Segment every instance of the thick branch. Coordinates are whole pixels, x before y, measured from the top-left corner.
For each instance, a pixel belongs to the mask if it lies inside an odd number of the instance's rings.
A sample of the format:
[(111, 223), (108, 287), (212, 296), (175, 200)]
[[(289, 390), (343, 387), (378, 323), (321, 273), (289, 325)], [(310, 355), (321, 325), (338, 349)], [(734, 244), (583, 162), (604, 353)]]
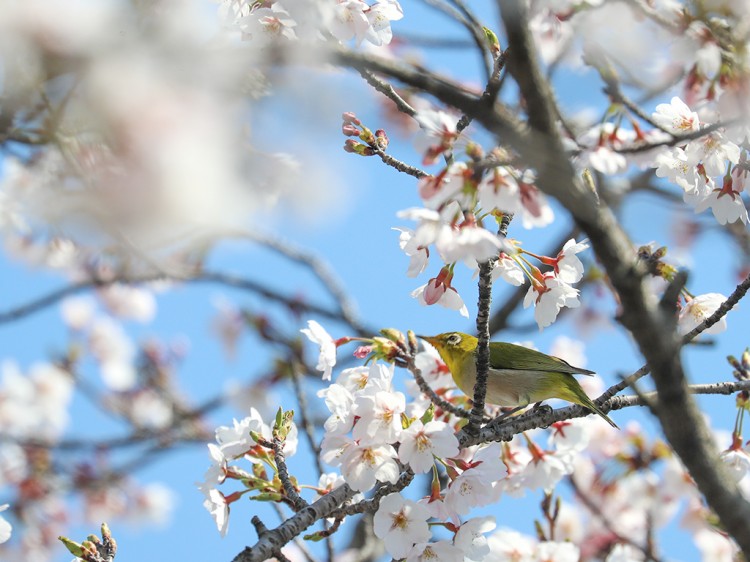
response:
[(718, 452), (694, 400), (690, 397), (680, 358), (681, 341), (675, 335), (673, 318), (660, 310), (654, 296), (644, 284), (645, 272), (638, 266), (632, 245), (606, 205), (597, 206), (579, 183), (572, 167), (565, 157), (552, 115), (556, 114), (547, 94), (549, 86), (540, 74), (528, 28), (528, 15), (524, 1), (512, 0), (503, 3), (503, 16), (509, 40), (510, 54), (507, 67), (516, 79), (529, 109), (529, 121), (534, 130), (534, 138), (539, 140), (539, 150), (536, 154), (522, 153), (539, 170), (539, 187), (558, 199), (568, 210), (590, 239), (595, 251), (605, 268), (622, 304), (622, 322), (631, 332), (651, 369), (659, 397), (657, 412), (666, 437), (685, 465), (709, 504), (721, 519), (724, 527), (739, 544), (746, 557), (750, 557), (750, 507), (718, 458)]
[(355, 492), (347, 485), (342, 485), (303, 509), (274, 529), (262, 533), (256, 545), (252, 547), (247, 547), (233, 559), (233, 562), (261, 562), (270, 558), (289, 542), (317, 521), (327, 516), (344, 502), (352, 497)]

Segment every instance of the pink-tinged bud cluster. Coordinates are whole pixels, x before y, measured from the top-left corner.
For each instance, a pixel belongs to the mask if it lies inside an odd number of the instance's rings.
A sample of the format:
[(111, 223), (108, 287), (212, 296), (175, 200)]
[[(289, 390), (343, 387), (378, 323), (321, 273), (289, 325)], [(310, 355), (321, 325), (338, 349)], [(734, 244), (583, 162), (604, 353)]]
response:
[(363, 125), (359, 119), (352, 112), (347, 112), (343, 114), (342, 132), (345, 136), (356, 137), (363, 142), (359, 142), (353, 139), (346, 139), (344, 146), (344, 150), (349, 153), (358, 154), (362, 156), (371, 156), (378, 152), (382, 152), (387, 149), (389, 142), (387, 134), (384, 129), (377, 129), (374, 134), (370, 129)]

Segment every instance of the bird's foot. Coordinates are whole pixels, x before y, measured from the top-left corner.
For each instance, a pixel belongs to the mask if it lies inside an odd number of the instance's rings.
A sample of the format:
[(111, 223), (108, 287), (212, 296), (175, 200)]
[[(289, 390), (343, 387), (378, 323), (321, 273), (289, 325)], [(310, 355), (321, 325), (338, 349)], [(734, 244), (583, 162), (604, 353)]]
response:
[(500, 423), (506, 419), (512, 416), (524, 408), (526, 406), (518, 406), (505, 411), (501, 414), (495, 418), (494, 417), (493, 423)]
[(552, 407), (542, 402), (538, 402), (533, 406), (532, 411), (537, 412), (538, 412), (543, 415), (548, 415), (553, 411)]

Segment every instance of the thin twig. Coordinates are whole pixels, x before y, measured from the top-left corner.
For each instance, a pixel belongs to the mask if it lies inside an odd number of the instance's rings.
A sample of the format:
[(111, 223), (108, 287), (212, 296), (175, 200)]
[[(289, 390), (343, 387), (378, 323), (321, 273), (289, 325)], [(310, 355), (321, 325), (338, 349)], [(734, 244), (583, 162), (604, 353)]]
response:
[(295, 486), (291, 481), (283, 452), (283, 441), (275, 436), (270, 444), (273, 451), (278, 476), (282, 484), (283, 489), (286, 496), (290, 501), (296, 513), (309, 505), (299, 494)]
[(381, 158), (384, 163), (400, 172), (405, 173), (418, 179), (431, 175), (430, 174), (418, 168), (405, 163), (399, 160), (379, 149), (374, 149), (374, 153)]
[(490, 56), (483, 29), (480, 24), (470, 21), (458, 10), (447, 4), (442, 0), (421, 0), (426, 4), (440, 11), (467, 29), (471, 36), (481, 56), (486, 78), (488, 79), (491, 74), (491, 69)]
[(359, 70), (360, 74), (365, 80), (369, 84), (377, 91), (384, 95), (394, 103), (399, 111), (411, 117), (415, 117), (417, 113), (416, 110), (397, 93), (393, 86), (374, 75), (374, 73), (365, 69)]

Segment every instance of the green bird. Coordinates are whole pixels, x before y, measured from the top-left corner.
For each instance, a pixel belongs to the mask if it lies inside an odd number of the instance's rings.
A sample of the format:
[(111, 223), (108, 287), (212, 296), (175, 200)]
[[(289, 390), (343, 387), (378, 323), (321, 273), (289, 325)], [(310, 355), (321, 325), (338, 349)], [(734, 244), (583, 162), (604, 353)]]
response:
[[(490, 342), (490, 362), (486, 398), (486, 402), (504, 407), (515, 407), (519, 408), (553, 398), (561, 399), (584, 407), (598, 414), (612, 426), (619, 429), (617, 425), (589, 398), (572, 374), (593, 375), (592, 371), (575, 367), (563, 360), (519, 345), (501, 342)], [(479, 341), (476, 337), (460, 332), (450, 332), (432, 336), (418, 336), (435, 347), (448, 367), (457, 386), (468, 396), (473, 396), (476, 379), (476, 352)]]

